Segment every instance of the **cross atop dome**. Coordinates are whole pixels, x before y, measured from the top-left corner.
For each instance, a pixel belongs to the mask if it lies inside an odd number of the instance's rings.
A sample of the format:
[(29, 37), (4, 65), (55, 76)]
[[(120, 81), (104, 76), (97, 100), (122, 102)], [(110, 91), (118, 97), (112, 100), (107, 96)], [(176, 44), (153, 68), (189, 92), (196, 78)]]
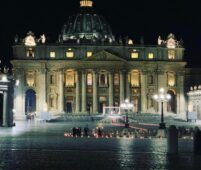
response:
[(93, 1), (91, 0), (80, 0), (80, 7), (93, 7)]

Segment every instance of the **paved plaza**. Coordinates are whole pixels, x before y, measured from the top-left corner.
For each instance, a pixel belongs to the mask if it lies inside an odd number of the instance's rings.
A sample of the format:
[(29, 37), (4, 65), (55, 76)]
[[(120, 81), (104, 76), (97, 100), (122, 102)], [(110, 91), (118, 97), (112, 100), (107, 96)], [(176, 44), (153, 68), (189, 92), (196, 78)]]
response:
[[(167, 146), (166, 139), (154, 138), (130, 138), (125, 136), (119, 137), (104, 138), (86, 137), (65, 137), (64, 132), (71, 132), (72, 127), (81, 127), (82, 129), (87, 125), (90, 130), (90, 132), (98, 126), (103, 126), (103, 131), (108, 132), (115, 130), (121, 131), (125, 128), (117, 124), (112, 124), (105, 121), (96, 120), (92, 121), (83, 117), (75, 120), (66, 119), (66, 121), (60, 122), (47, 122), (21, 121), (17, 121), (15, 127), (9, 128), (0, 127), (0, 169), (6, 170), (9, 169), (13, 170), (20, 169), (48, 169), (85, 170), (106, 169), (110, 170), (151, 169), (174, 169), (201, 169), (201, 156), (197, 156), (193, 154), (193, 140), (189, 138), (187, 139), (179, 139), (179, 155), (167, 155), (166, 152)], [(149, 127), (154, 129), (157, 128), (153, 121), (148, 122), (144, 117), (144, 121), (136, 123), (135, 121), (130, 118), (132, 129), (143, 128)], [(199, 123), (193, 124), (192, 122), (191, 126), (199, 126)], [(171, 123), (171, 119), (165, 119), (168, 121)], [(182, 125), (186, 125), (184, 121)]]

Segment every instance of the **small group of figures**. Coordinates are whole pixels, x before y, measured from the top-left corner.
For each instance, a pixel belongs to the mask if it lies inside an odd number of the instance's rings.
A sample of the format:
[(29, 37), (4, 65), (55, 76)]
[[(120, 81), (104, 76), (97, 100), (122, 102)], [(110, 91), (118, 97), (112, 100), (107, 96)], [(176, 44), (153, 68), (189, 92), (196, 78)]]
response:
[[(73, 137), (79, 136), (80, 138), (82, 135), (82, 128), (80, 127), (73, 127), (72, 129), (72, 133)], [(84, 126), (83, 132), (84, 137), (85, 136), (89, 136), (89, 129), (87, 125), (85, 128)]]
[(83, 128), (83, 132), (81, 127), (73, 127), (72, 129), (72, 133), (70, 134), (68, 133), (64, 133), (64, 136), (69, 137), (67, 136), (76, 137), (85, 137), (83, 136), (88, 137), (93, 136), (94, 138), (94, 136), (98, 137), (102, 137), (103, 135), (103, 131), (101, 127), (97, 127), (96, 130), (97, 128), (97, 132), (92, 132), (92, 130), (90, 134), (90, 128), (89, 130), (88, 126), (86, 126)]

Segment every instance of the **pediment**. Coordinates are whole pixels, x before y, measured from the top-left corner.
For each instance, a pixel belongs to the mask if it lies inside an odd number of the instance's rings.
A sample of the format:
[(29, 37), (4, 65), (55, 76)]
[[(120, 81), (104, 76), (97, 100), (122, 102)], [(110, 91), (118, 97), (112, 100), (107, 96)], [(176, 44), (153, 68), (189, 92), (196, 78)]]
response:
[(96, 53), (91, 57), (86, 60), (99, 61), (126, 61), (126, 60), (116, 55), (111, 53), (104, 50), (103, 51), (99, 51), (101, 52)]

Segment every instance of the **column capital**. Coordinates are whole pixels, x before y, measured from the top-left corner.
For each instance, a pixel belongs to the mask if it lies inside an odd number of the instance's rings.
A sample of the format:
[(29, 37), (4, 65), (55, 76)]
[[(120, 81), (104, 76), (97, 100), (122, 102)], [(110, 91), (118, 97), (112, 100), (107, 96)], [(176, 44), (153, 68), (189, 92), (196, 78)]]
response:
[(47, 69), (45, 68), (41, 68), (40, 71), (43, 75), (44, 74), (47, 72)]
[(118, 73), (123, 74), (125, 74), (129, 71), (126, 69), (122, 69), (118, 71), (120, 72)]
[(80, 72), (83, 74), (87, 74), (89, 72), (85, 69), (80, 69)]
[(145, 75), (149, 72), (146, 70), (142, 70), (139, 72), (143, 75)]
[(107, 70), (109, 74), (114, 74), (115, 72), (115, 70), (113, 69), (109, 69)]
[(58, 68), (57, 71), (63, 73), (64, 72), (64, 68)]
[(93, 69), (92, 72), (94, 74), (98, 74), (99, 72), (99, 70), (97, 69)]
[(179, 76), (184, 76), (185, 75), (185, 71), (179, 71), (175, 73)]
[(156, 73), (162, 75), (166, 74), (165, 73), (165, 71), (163, 70), (156, 70)]

